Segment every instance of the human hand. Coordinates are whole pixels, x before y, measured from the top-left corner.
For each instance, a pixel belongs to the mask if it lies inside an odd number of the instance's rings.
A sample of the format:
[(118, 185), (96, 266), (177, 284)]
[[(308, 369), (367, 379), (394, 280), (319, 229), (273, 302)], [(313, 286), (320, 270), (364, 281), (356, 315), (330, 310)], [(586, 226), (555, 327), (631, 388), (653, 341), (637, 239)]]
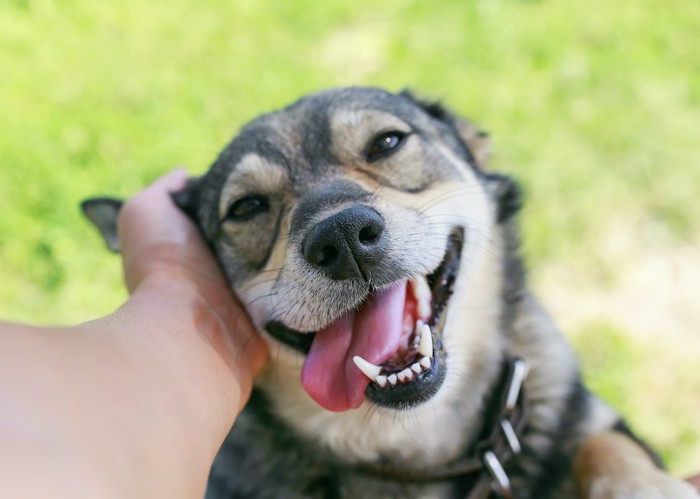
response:
[[(216, 393), (237, 393), (237, 397), (221, 398), (225, 405), (236, 399), (238, 403), (234, 408), (236, 415), (247, 401), (252, 385), (252, 378), (261, 369), (266, 353), (265, 344), (258, 336), (244, 311), (232, 293), (217, 263), (204, 243), (196, 227), (173, 203), (170, 194), (183, 188), (188, 176), (184, 170), (176, 170), (157, 181), (127, 202), (121, 209), (118, 226), (122, 250), (125, 281), (131, 295), (126, 310), (135, 310), (155, 320), (190, 325), (196, 334), (178, 338), (177, 348), (186, 348), (191, 353), (205, 355), (213, 365), (223, 362), (220, 381), (224, 383)], [(224, 419), (231, 420), (230, 406), (224, 409)]]
[(158, 180), (124, 205), (119, 221), (126, 284), (132, 296), (113, 314), (81, 325), (69, 327), (38, 327), (0, 322), (0, 466), (0, 497), (202, 497), (213, 458), (251, 392), (253, 379), (264, 363), (266, 350), (191, 221), (175, 207), (168, 192), (180, 189), (186, 181), (185, 171), (176, 171)]

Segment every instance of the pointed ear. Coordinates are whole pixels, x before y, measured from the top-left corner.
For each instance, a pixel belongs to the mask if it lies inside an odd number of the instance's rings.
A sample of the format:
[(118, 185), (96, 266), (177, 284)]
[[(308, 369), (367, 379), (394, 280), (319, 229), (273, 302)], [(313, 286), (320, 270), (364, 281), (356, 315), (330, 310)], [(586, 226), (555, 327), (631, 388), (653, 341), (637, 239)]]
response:
[(200, 178), (190, 178), (182, 190), (170, 194), (175, 204), (183, 211), (199, 226), (200, 224), (198, 212), (200, 203)]
[(467, 151), (479, 168), (485, 169), (491, 154), (491, 149), (490, 140), (488, 134), (480, 129), (474, 124), (468, 120), (458, 116), (449, 111), (438, 102), (431, 102), (415, 97), (409, 90), (404, 90), (401, 95), (411, 100), (422, 108), (427, 114), (451, 127), (459, 138)]
[(467, 119), (452, 115), (453, 125), (458, 132), (463, 141), (466, 143), (474, 158), (478, 167), (485, 170), (491, 155), (491, 142), (488, 133), (482, 130)]
[(486, 181), (486, 188), (496, 203), (497, 213), (496, 217), (498, 223), (503, 223), (515, 216), (520, 210), (522, 206), (522, 194), (521, 189), (517, 182), (512, 178), (506, 175), (489, 173), (485, 175)]
[(117, 232), (117, 220), (123, 201), (119, 199), (106, 197), (96, 197), (87, 199), (81, 203), (81, 208), (86, 217), (97, 227), (108, 247), (113, 252), (118, 253), (120, 250), (120, 243)]

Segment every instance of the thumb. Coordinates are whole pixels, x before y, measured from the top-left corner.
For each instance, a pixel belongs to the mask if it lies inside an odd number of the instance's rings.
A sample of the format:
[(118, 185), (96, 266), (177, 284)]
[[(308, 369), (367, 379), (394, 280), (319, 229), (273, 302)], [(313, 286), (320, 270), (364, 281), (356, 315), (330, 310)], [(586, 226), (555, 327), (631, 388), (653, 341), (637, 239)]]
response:
[(121, 243), (125, 279), (127, 287), (131, 293), (146, 277), (163, 272), (176, 273), (184, 270), (193, 271), (191, 278), (204, 277), (208, 280), (215, 279), (223, 279), (217, 265), (201, 238), (198, 229), (175, 205), (170, 194), (183, 188), (187, 180), (187, 172), (181, 168), (158, 179), (141, 192), (126, 202), (119, 213), (118, 230)]

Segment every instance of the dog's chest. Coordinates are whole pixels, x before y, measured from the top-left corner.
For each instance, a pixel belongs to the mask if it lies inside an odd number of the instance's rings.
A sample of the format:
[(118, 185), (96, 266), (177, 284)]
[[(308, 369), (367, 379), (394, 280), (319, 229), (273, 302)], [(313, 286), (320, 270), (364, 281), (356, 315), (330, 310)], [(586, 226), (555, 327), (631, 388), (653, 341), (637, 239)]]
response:
[(237, 421), (234, 430), (229, 434), (214, 463), (210, 477), (206, 499), (225, 499), (249, 497), (258, 499), (271, 498), (342, 498), (373, 497), (405, 499), (416, 498), (447, 498), (460, 497), (457, 483), (433, 483), (429, 484), (411, 483), (395, 479), (385, 480), (341, 464), (337, 459), (313, 443), (299, 437), (264, 410), (260, 410), (254, 405), (247, 408)]

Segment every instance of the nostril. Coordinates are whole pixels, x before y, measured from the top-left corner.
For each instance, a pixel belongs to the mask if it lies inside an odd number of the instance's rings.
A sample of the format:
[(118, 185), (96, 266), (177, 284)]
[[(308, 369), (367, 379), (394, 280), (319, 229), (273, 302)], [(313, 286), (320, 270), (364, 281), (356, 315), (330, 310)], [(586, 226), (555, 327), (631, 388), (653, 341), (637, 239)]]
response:
[(363, 244), (371, 244), (377, 241), (381, 235), (383, 231), (383, 227), (378, 224), (370, 224), (361, 229), (358, 235), (359, 241)]
[(331, 246), (326, 246), (318, 251), (314, 256), (312, 262), (320, 266), (328, 266), (332, 264), (338, 257), (339, 253), (337, 249)]

